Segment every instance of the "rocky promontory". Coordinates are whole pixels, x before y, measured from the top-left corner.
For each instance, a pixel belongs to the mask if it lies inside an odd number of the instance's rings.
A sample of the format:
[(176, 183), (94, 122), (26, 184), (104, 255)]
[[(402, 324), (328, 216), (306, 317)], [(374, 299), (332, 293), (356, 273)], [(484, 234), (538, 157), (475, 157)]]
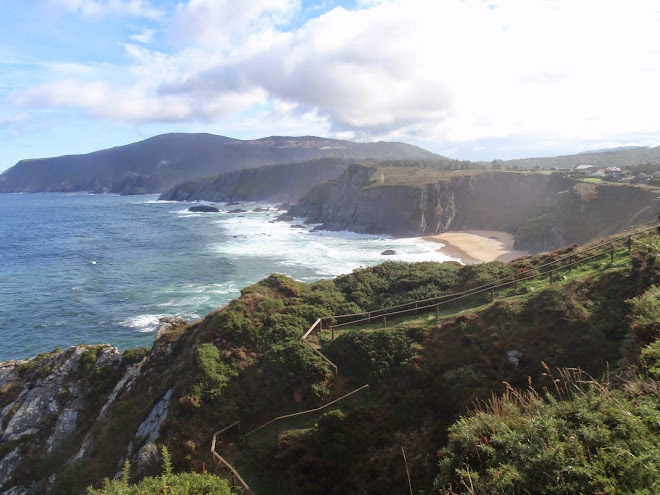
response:
[(374, 165), (351, 165), (339, 178), (317, 186), (286, 213), (293, 217), (305, 217), (308, 223), (320, 223), (326, 230), (347, 230), (364, 233), (389, 234), (400, 237), (428, 236), (451, 230), (480, 229), (506, 231), (516, 235), (515, 248), (535, 252), (550, 250), (574, 243), (583, 243), (621, 231), (630, 226), (655, 221), (657, 191), (649, 187), (618, 184), (592, 184), (569, 178), (561, 174), (525, 173), (502, 171), (458, 171), (450, 172), (409, 169)]
[(338, 159), (321, 159), (307, 162), (269, 166), (223, 173), (215, 176), (198, 178), (178, 185), (160, 195), (159, 200), (182, 201), (201, 201), (224, 202), (252, 201), (294, 202), (301, 198), (314, 186), (339, 176), (348, 167), (349, 161)]

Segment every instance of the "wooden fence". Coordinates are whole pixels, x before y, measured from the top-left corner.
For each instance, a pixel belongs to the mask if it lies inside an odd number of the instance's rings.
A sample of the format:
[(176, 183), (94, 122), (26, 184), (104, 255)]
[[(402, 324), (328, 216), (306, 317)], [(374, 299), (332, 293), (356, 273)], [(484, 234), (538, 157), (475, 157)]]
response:
[[(547, 277), (552, 285), (557, 278), (558, 272), (565, 270), (572, 271), (574, 267), (608, 255), (613, 263), (616, 244), (623, 242), (630, 254), (634, 238), (651, 231), (660, 229), (659, 225), (625, 235), (580, 251), (569, 254), (552, 261), (498, 280), (498, 281), (460, 292), (456, 292), (428, 299), (419, 300), (386, 308), (365, 312), (332, 316), (319, 318), (307, 331), (301, 339), (309, 345), (307, 339), (313, 332), (321, 331), (325, 328), (330, 330), (332, 339), (334, 339), (334, 330), (338, 328), (360, 325), (371, 324), (381, 320), (383, 327), (387, 327), (388, 319), (394, 318), (406, 315), (435, 311), (437, 319), (441, 307), (456, 302), (463, 303), (466, 299), (479, 295), (486, 294), (490, 296), (490, 301), (494, 300), (496, 291), (507, 288), (517, 289), (519, 283)], [(316, 349), (312, 347), (314, 351), (327, 361), (330, 361)], [(335, 374), (338, 369), (333, 365)], [(600, 252), (592, 254), (595, 250)]]

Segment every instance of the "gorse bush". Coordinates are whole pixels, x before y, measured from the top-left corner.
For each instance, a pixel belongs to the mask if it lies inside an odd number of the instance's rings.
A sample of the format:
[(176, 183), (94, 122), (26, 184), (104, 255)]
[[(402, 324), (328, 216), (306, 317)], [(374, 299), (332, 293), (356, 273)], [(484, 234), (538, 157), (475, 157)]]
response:
[[(510, 390), (502, 396), (491, 400), (487, 406), (457, 421), (449, 430), (449, 444), (441, 451), (440, 472), (435, 484), (435, 494), (462, 493), (486, 494), (627, 493), (651, 494), (660, 491), (660, 438), (641, 420), (638, 408), (620, 393), (614, 393), (595, 383), (585, 385), (578, 375), (573, 375), (560, 391), (561, 400), (549, 394), (544, 398), (532, 390), (522, 393)], [(655, 415), (660, 405), (656, 400)]]
[(195, 352), (196, 380), (191, 389), (191, 394), (195, 397), (211, 402), (220, 400), (224, 390), (232, 378), (236, 377), (238, 374), (236, 370), (233, 366), (220, 361), (220, 352), (213, 344), (206, 343), (199, 346)]
[(642, 342), (646, 343), (651, 341), (660, 336), (660, 286), (651, 286), (645, 293), (638, 297), (627, 301), (633, 306), (631, 329), (636, 337)]
[(172, 474), (171, 462), (169, 452), (163, 447), (162, 454), (164, 466), (162, 475), (158, 477), (149, 477), (142, 480), (139, 484), (129, 485), (130, 475), (130, 465), (128, 461), (125, 462), (121, 480), (110, 481), (106, 479), (102, 489), (96, 490), (91, 487), (87, 489), (87, 495), (159, 495), (163, 494), (174, 495), (231, 495), (231, 489), (226, 481), (211, 474), (189, 473)]
[(134, 364), (139, 362), (150, 352), (151, 348), (149, 347), (139, 347), (125, 350), (122, 355), (122, 361), (127, 364)]
[(641, 350), (641, 360), (646, 372), (648, 376), (656, 380), (660, 380), (660, 339), (650, 344)]

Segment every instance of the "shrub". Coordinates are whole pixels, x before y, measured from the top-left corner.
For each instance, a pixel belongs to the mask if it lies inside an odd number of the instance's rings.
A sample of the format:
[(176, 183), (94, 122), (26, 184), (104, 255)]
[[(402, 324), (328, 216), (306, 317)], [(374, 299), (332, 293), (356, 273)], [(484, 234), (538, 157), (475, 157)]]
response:
[(191, 394), (196, 397), (209, 401), (219, 401), (225, 388), (233, 377), (238, 375), (236, 369), (231, 365), (221, 362), (219, 351), (216, 347), (208, 343), (200, 345), (196, 350), (195, 355), (195, 363), (196, 367), (195, 382), (191, 388)]
[(231, 489), (226, 481), (211, 474), (188, 473), (172, 474), (169, 452), (163, 447), (162, 456), (164, 460), (163, 474), (158, 477), (150, 477), (143, 479), (138, 485), (129, 485), (130, 473), (130, 463), (125, 463), (121, 479), (110, 481), (106, 479), (102, 489), (96, 490), (90, 487), (86, 490), (88, 495), (158, 495), (162, 494), (181, 495), (231, 495)]
[(637, 298), (629, 299), (627, 302), (631, 304), (633, 308), (631, 316), (632, 320), (631, 329), (634, 335), (643, 343), (647, 343), (657, 338), (660, 334), (660, 286), (652, 286), (643, 294)]
[(287, 341), (281, 344), (274, 344), (262, 357), (261, 361), (267, 375), (278, 381), (281, 387), (286, 383), (288, 373), (293, 373), (295, 376), (308, 378), (310, 384), (317, 383), (324, 383), (327, 379), (330, 373), (328, 368), (322, 360), (303, 344), (299, 341)]
[(140, 362), (150, 351), (150, 347), (138, 347), (140, 348), (126, 349), (122, 355), (122, 360), (125, 364), (130, 365)]
[(390, 329), (392, 330), (368, 331), (351, 331), (339, 337), (331, 343), (326, 353), (333, 362), (346, 366), (376, 382), (384, 382), (413, 356), (417, 353), (417, 347), (415, 341), (411, 336), (411, 331), (404, 329)]
[(259, 335), (258, 329), (251, 319), (246, 316), (247, 310), (244, 305), (238, 303), (234, 303), (219, 315), (218, 320), (218, 326), (221, 334), (226, 337), (231, 339), (239, 345), (256, 345)]
[(544, 399), (532, 391), (521, 393), (510, 390), (502, 397), (491, 400), (489, 406), (460, 419), (450, 428), (449, 445), (441, 451), (440, 472), (435, 485), (436, 493), (450, 493), (453, 488), (465, 489), (475, 494), (508, 493), (657, 493), (660, 488), (660, 439), (635, 414), (636, 408), (620, 395), (616, 395), (599, 386), (579, 390), (579, 383), (573, 382), (563, 391), (564, 401), (548, 396)]
[(660, 339), (643, 348), (641, 352), (641, 360), (649, 376), (654, 379), (660, 380)]
[(81, 355), (78, 366), (78, 370), (81, 375), (85, 376), (89, 374), (93, 368), (96, 362), (98, 354), (98, 348), (94, 347), (85, 350)]

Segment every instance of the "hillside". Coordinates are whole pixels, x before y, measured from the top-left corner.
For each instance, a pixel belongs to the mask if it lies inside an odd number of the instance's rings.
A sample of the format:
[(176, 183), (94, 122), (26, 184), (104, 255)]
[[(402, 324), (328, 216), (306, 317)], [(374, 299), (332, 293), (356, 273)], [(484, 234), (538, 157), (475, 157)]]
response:
[[(506, 264), (497, 262), (463, 267), (452, 263), (388, 263), (307, 285), (277, 274), (243, 290), (240, 299), (190, 324), (176, 319), (165, 320), (152, 348), (119, 352), (108, 346), (79, 346), (63, 351), (58, 349), (25, 361), (12, 361), (0, 364), (0, 489), (14, 493), (81, 493), (84, 487), (116, 475), (125, 459), (132, 460), (135, 479), (159, 472), (158, 446), (166, 445), (171, 453), (174, 472), (211, 470), (210, 444), (213, 433), (240, 419), (243, 436), (229, 437), (218, 445), (257, 493), (390, 493), (407, 491), (406, 469), (401, 455), (404, 448), (414, 489), (449, 494), (452, 486), (462, 492), (461, 478), (476, 485), (479, 494), (488, 492), (545, 473), (546, 493), (624, 491), (633, 479), (637, 489), (652, 493), (658, 486), (660, 397), (655, 368), (659, 360), (657, 319), (660, 297), (654, 285), (660, 284), (660, 243), (654, 231), (625, 242), (596, 260), (575, 247)], [(637, 373), (637, 380), (594, 398), (593, 404), (566, 401), (566, 407), (592, 418), (571, 448), (581, 449), (586, 434), (585, 455), (575, 459), (576, 476), (551, 462), (533, 464), (511, 446), (527, 445), (494, 429), (481, 436), (478, 424), (455, 422), (476, 399), (532, 386), (542, 395), (545, 386), (552, 397), (558, 367), (578, 367), (596, 378), (609, 369), (618, 382)], [(381, 308), (464, 291), (522, 273), (534, 278), (445, 304), (429, 314), (410, 310), (400, 319), (377, 320), (353, 329), (327, 328), (312, 340), (338, 367), (338, 374), (299, 338), (319, 318), (339, 322), (333, 315), (370, 311), (377, 316)], [(366, 383), (370, 385), (369, 396), (336, 406), (307, 424), (282, 425), (278, 432), (251, 438), (247, 448), (244, 434), (278, 415), (317, 406)], [(549, 431), (557, 412), (550, 410), (536, 416)], [(611, 456), (598, 445), (609, 434), (618, 450)], [(560, 259), (562, 268), (549, 285), (549, 262)], [(585, 459), (600, 456), (587, 475)], [(642, 349), (648, 373), (638, 358)], [(524, 472), (524, 465), (534, 466), (533, 473)], [(507, 421), (502, 413), (491, 422)], [(553, 399), (568, 401), (561, 393)], [(561, 452), (556, 459), (571, 459)]]
[(299, 163), (274, 165), (223, 173), (215, 176), (198, 178), (178, 185), (160, 195), (159, 200), (182, 201), (200, 201), (223, 202), (246, 201), (296, 202), (306, 194), (313, 186), (338, 177), (348, 167), (349, 161), (344, 159), (320, 159)]
[(175, 133), (156, 136), (143, 141), (87, 154), (23, 160), (0, 175), (0, 193), (55, 191), (106, 191), (124, 194), (135, 194), (165, 191), (177, 184), (198, 177), (213, 175), (223, 172), (280, 163), (289, 163), (324, 158), (355, 159), (432, 159), (438, 156), (420, 148), (402, 143), (377, 142), (373, 143), (359, 143), (308, 136), (302, 137), (284, 137), (276, 136), (253, 140), (241, 140), (208, 134), (180, 134)]
[(611, 150), (597, 150), (584, 152), (576, 154), (553, 157), (538, 157), (496, 161), (505, 168), (517, 167), (524, 170), (529, 170), (538, 167), (543, 169), (558, 168), (568, 168), (583, 164), (593, 165), (597, 168), (604, 168), (613, 166), (620, 167), (628, 167), (646, 164), (660, 164), (660, 146), (652, 148), (648, 147), (624, 147)]
[(659, 208), (655, 202), (659, 190), (650, 187), (607, 183), (597, 184), (580, 181), (557, 174), (501, 171), (448, 171), (414, 167), (398, 167), (364, 164), (351, 166), (338, 178), (315, 187), (289, 211), (289, 215), (306, 218), (307, 223), (321, 223), (323, 229), (388, 234), (404, 237), (431, 235), (449, 230), (478, 229), (508, 231), (516, 236), (515, 248), (540, 252), (609, 235), (633, 225), (641, 225), (655, 220)]

